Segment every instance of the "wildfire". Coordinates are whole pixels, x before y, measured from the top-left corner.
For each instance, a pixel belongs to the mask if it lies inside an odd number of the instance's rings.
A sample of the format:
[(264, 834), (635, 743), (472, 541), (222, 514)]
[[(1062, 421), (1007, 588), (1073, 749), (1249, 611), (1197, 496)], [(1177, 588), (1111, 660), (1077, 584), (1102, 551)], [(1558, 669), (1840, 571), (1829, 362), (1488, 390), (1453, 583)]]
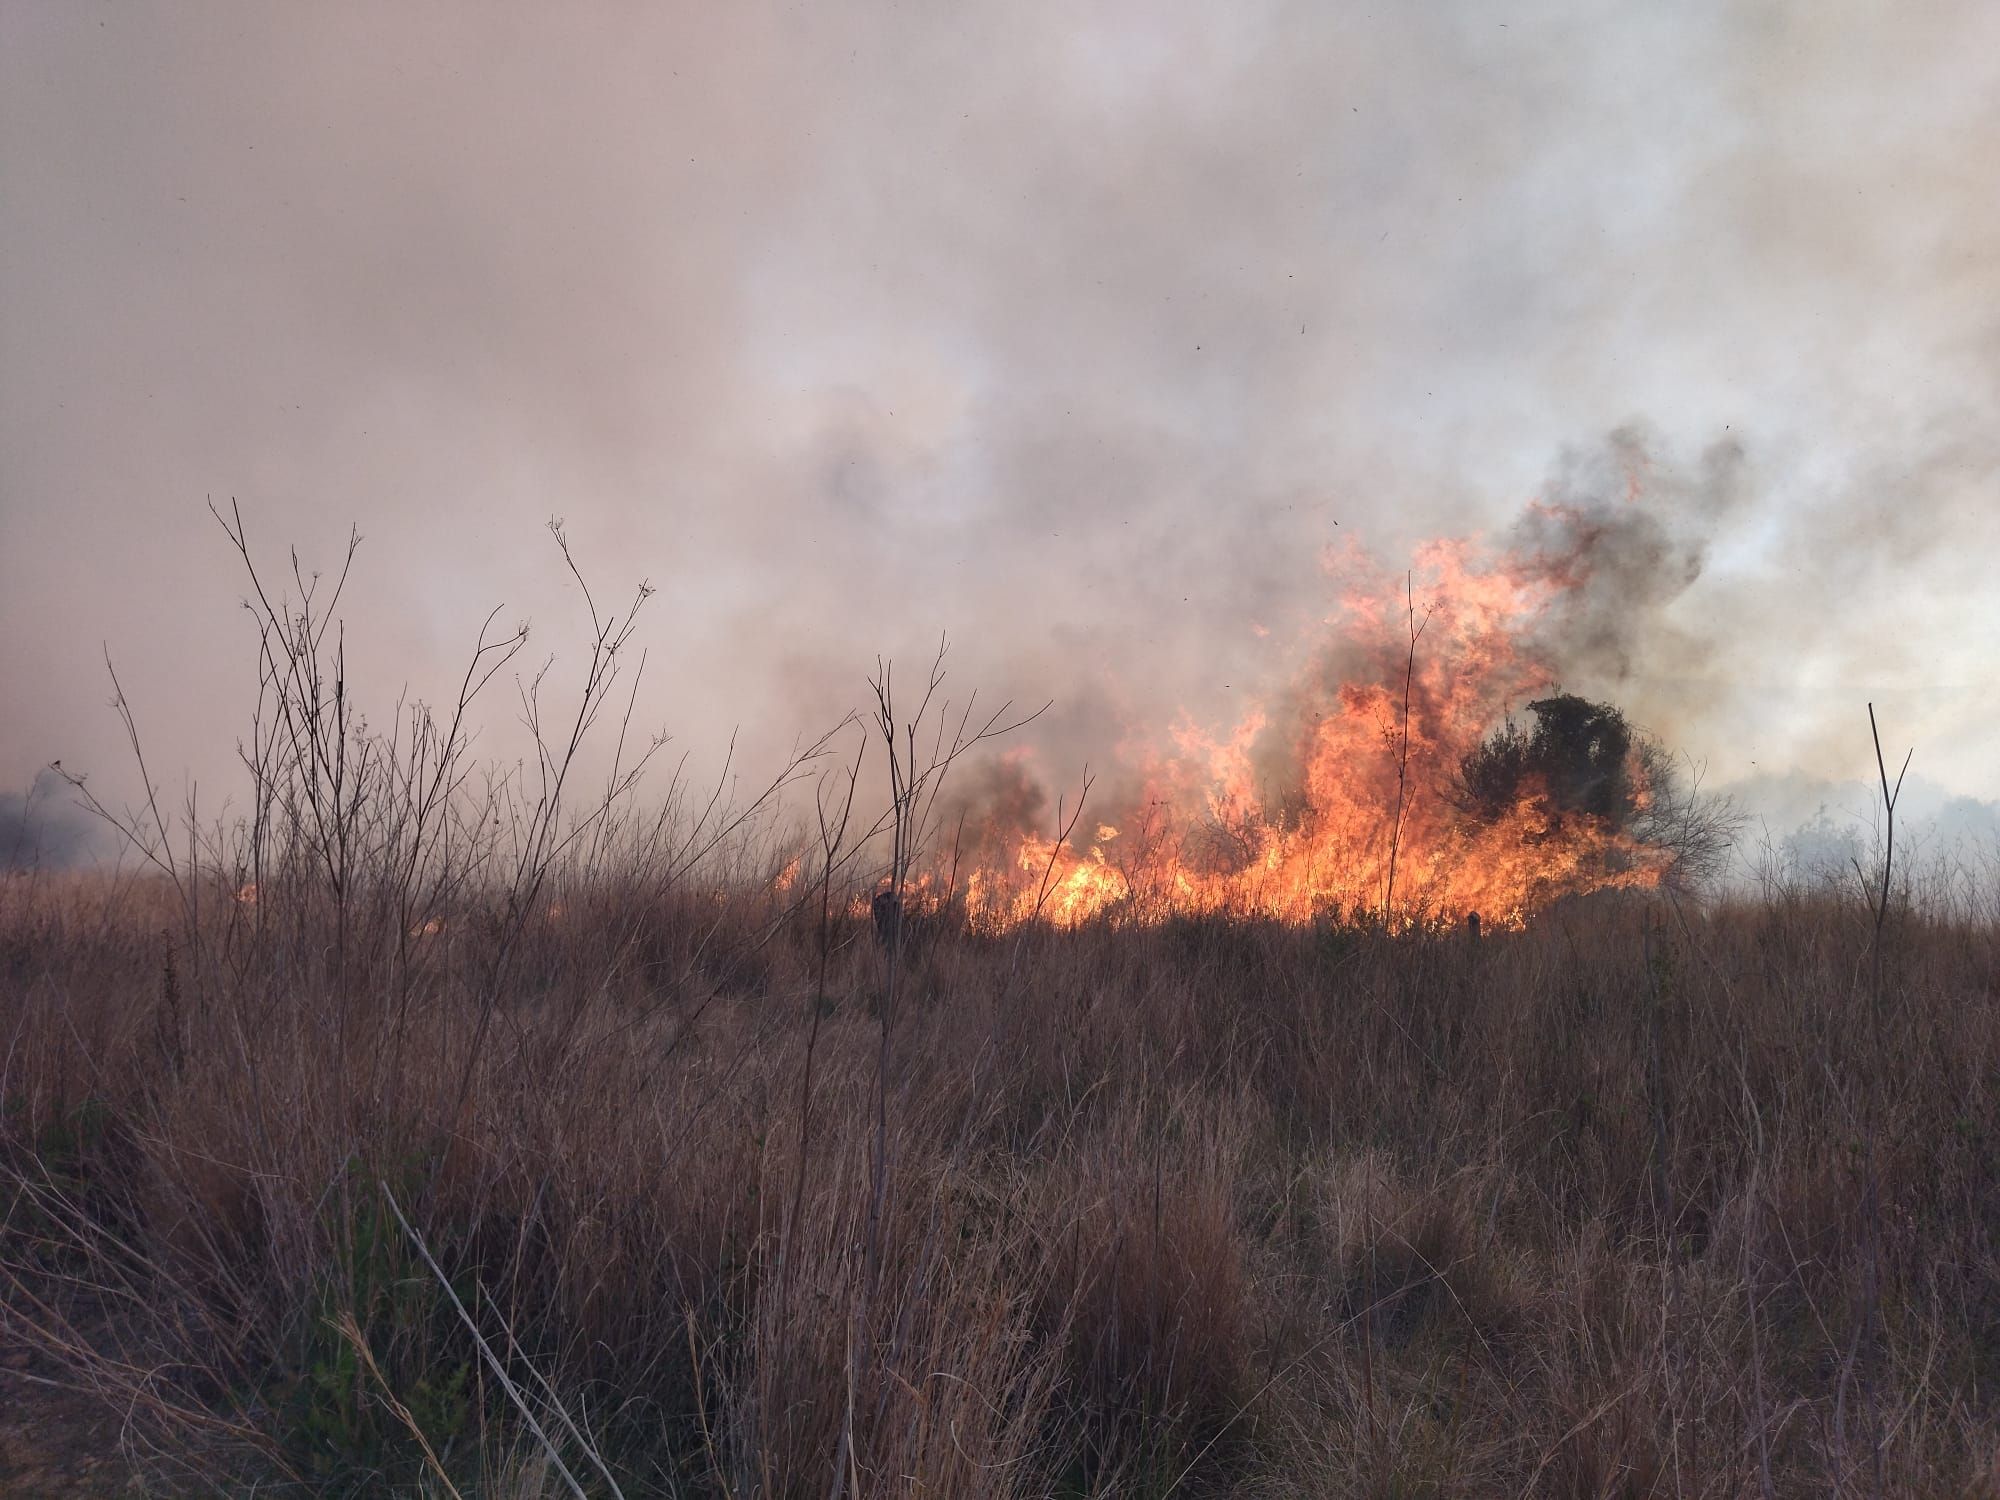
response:
[[(1175, 913), (1254, 915), (1301, 923), (1326, 915), (1365, 916), (1398, 925), (1479, 916), (1487, 923), (1514, 927), (1560, 896), (1585, 890), (1657, 885), (1671, 857), (1630, 832), (1631, 818), (1592, 815), (1538, 776), (1524, 776), (1501, 807), (1468, 808), (1459, 774), (1466, 758), (1509, 716), (1557, 687), (1540, 629), (1590, 577), (1596, 532), (1578, 523), (1576, 555), (1553, 556), (1546, 548), (1492, 554), (1465, 540), (1442, 540), (1422, 549), (1409, 576), (1384, 576), (1352, 550), (1327, 557), (1340, 597), (1330, 645), (1285, 693), (1249, 704), (1235, 725), (1217, 735), (1183, 724), (1165, 750), (1118, 778), (1126, 784), (1093, 836), (989, 825), (961, 885), (968, 921), (990, 931), (1038, 920), (1068, 928), (1102, 916), (1150, 922)], [(1626, 765), (1626, 810), (1643, 809), (1649, 794), (1641, 762)], [(1582, 518), (1558, 506), (1535, 511), (1544, 528)]]

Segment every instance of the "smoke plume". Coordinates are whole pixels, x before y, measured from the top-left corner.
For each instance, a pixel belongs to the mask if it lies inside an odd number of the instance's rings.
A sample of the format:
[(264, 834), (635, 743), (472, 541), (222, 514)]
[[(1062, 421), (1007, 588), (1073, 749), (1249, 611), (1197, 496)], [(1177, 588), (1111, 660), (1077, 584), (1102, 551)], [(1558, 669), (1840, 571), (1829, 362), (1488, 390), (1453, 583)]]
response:
[[(1735, 778), (1780, 769), (1844, 778), (1867, 762), (1860, 706), (1872, 700), (1933, 776), (1967, 795), (1997, 794), (1990, 682), (2000, 651), (2000, 382), (2000, 204), (1982, 167), (2000, 153), (2000, 12), (1971, 0), (1854, 9), (1792, 3), (1659, 9), (1459, 3), (1396, 7), (806, 7), (10, 6), (0, 18), (0, 134), (8, 143), (0, 233), (0, 526), (0, 783), (19, 785), (50, 759), (134, 783), (101, 671), (108, 645), (168, 794), (184, 768), (210, 805), (242, 786), (232, 747), (256, 688), (238, 573), (203, 504), (239, 498), (262, 556), (330, 565), (353, 521), (366, 538), (346, 603), (352, 672), (373, 706), (448, 693), (488, 609), (531, 620), (562, 681), (588, 625), (541, 523), (563, 515), (588, 577), (610, 596), (653, 579), (638, 717), (712, 765), (736, 725), (747, 767), (856, 705), (878, 653), (913, 663), (950, 634), (954, 690), (1053, 706), (1032, 732), (1038, 787), (1138, 754), (1177, 724), (1236, 725), (1253, 699), (1279, 727), (1351, 672), (1326, 553), (1352, 548), (1392, 580), (1454, 537), (1569, 582), (1526, 655)], [(479, 750), (510, 760), (522, 747), (497, 701)]]
[(59, 870), (81, 865), (103, 850), (102, 824), (73, 804), (67, 784), (52, 770), (40, 772), (25, 792), (0, 792), (0, 871)]

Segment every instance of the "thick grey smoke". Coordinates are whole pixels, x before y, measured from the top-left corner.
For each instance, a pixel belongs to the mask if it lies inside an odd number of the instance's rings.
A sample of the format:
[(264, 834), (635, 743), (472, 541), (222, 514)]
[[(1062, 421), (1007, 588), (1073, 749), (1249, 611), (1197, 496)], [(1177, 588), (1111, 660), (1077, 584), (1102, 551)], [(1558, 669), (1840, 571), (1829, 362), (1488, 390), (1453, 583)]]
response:
[(1699, 581), (1712, 549), (1733, 522), (1743, 497), (1743, 449), (1734, 440), (1714, 443), (1693, 467), (1679, 465), (1634, 427), (1612, 432), (1600, 448), (1566, 452), (1542, 497), (1517, 519), (1507, 539), (1516, 575), (1553, 589), (1553, 607), (1536, 628), (1530, 649), (1567, 681), (1587, 680), (1607, 691), (1622, 691), (1634, 676), (1675, 660), (1705, 666), (1714, 644), (1704, 633), (1672, 617), (1671, 608)]
[[(539, 526), (560, 513), (603, 594), (654, 580), (642, 716), (710, 759), (739, 722), (753, 762), (853, 705), (878, 651), (911, 663), (951, 632), (955, 687), (1055, 705), (1036, 728), (1038, 762), (1068, 768), (1187, 715), (1222, 722), (1322, 653), (1335, 597), (1320, 558), (1349, 537), (1392, 568), (1424, 537), (1476, 531), (1504, 541), (1526, 501), (1599, 494), (1641, 447), (1666, 505), (1605, 543), (1559, 649), (1574, 675), (1731, 777), (1782, 767), (1842, 777), (1865, 761), (1858, 706), (1872, 698), (1941, 783), (1990, 797), (1999, 616), (1999, 207), (1983, 165), (2000, 157), (2000, 12), (1977, 2), (1619, 8), (1465, 3), (1398, 7), (706, 7), (13, 5), (0, 16), (0, 328), (0, 785), (48, 761), (125, 774), (98, 653), (108, 643), (163, 778), (188, 767), (209, 807), (241, 781), (230, 752), (253, 686), (238, 577), (203, 500), (240, 497), (259, 545), (331, 564), (351, 519), (367, 537), (349, 596), (350, 653), (375, 702), (446, 692), (488, 607), (535, 619), (540, 650), (576, 655), (581, 611)], [(484, 750), (515, 751), (502, 696)]]

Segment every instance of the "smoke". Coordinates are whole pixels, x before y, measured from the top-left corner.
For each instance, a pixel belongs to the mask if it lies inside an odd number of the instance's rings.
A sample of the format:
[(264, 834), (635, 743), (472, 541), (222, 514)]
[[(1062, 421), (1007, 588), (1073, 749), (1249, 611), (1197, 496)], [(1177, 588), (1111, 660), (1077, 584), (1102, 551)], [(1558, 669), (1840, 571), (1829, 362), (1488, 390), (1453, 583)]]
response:
[[(1528, 654), (1572, 690), (1611, 700), (1728, 779), (1781, 767), (1845, 777), (1868, 753), (1853, 721), (1872, 699), (1947, 785), (1993, 795), (1991, 664), (1999, 655), (2000, 471), (2000, 206), (1979, 169), (2000, 147), (2000, 13), (1969, 0), (1895, 7), (1693, 6), (1646, 14), (1533, 0), (1505, 14), (1469, 3), (1377, 8), (1045, 6), (601, 9), (11, 7), (0, 20), (0, 129), (10, 144), (0, 228), (0, 525), (0, 779), (53, 759), (129, 779), (98, 656), (108, 643), (157, 767), (222, 791), (255, 685), (232, 562), (202, 504), (238, 496), (265, 557), (333, 561), (351, 519), (367, 537), (347, 599), (350, 665), (372, 704), (447, 693), (488, 608), (530, 618), (561, 671), (579, 652), (583, 609), (539, 528), (559, 513), (602, 594), (661, 584), (640, 637), (652, 652), (636, 715), (711, 762), (738, 724), (748, 768), (854, 707), (878, 653), (915, 665), (949, 632), (953, 692), (1051, 706), (1030, 736), (1039, 786), (1132, 759), (1176, 724), (1233, 724), (1255, 698), (1284, 722), (1286, 683), (1381, 673), (1330, 644), (1341, 602), (1321, 560), (1350, 543), (1393, 576), (1437, 537), (1472, 537), (1531, 571), (1578, 570)], [(480, 752), (519, 754), (502, 696)]]
[(1613, 431), (1599, 448), (1565, 454), (1545, 494), (1514, 523), (1508, 541), (1514, 575), (1552, 589), (1554, 604), (1530, 648), (1558, 678), (1616, 692), (1637, 676), (1706, 666), (1717, 644), (1693, 623), (1675, 619), (1672, 608), (1701, 577), (1711, 548), (1733, 523), (1745, 498), (1743, 445), (1731, 439), (1711, 444), (1693, 467), (1678, 464), (1659, 453), (1657, 441), (1635, 425)]
[[(1678, 695), (1655, 689), (1711, 664), (1717, 645), (1687, 604), (1718, 537), (1725, 535), (1747, 500), (1742, 446), (1732, 440), (1718, 441), (1690, 460), (1665, 449), (1657, 435), (1631, 423), (1561, 455), (1536, 497), (1494, 535), (1434, 539), (1403, 560), (1373, 556), (1352, 545), (1327, 555), (1328, 588), (1338, 601), (1308, 659), (1286, 681), (1259, 685), (1265, 702), (1251, 755), (1268, 806), (1296, 811), (1309, 801), (1306, 780), (1320, 724), (1377, 692), (1393, 718), (1409, 673), (1414, 719), (1435, 718), (1443, 711), (1439, 687), (1455, 695), (1474, 689), (1471, 730), (1477, 734), (1520, 712), (1534, 696), (1564, 689), (1638, 709), (1643, 723), (1676, 712)], [(1382, 725), (1385, 742), (1399, 732), (1395, 720)], [(1447, 673), (1443, 685), (1432, 674), (1441, 656)]]
[(39, 773), (25, 792), (0, 792), (0, 871), (61, 870), (84, 864), (101, 853), (106, 843), (101, 823), (71, 802), (68, 787), (56, 773), (46, 769)]

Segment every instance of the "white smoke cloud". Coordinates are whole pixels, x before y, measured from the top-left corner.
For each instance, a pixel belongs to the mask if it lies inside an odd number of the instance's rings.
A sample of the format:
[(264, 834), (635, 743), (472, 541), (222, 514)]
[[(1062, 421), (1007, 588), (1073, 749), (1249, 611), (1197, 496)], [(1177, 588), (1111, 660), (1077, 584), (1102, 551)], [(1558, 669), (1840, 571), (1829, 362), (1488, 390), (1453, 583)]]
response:
[(441, 693), (486, 608), (503, 601), (573, 652), (575, 607), (538, 525), (558, 513), (605, 591), (658, 581), (644, 714), (710, 750), (740, 721), (767, 747), (848, 707), (877, 651), (911, 658), (951, 631), (960, 683), (1057, 704), (1043, 727), (1053, 756), (1096, 754), (1184, 709), (1216, 716), (1313, 653), (1328, 606), (1319, 550), (1346, 535), (1388, 560), (1440, 530), (1499, 529), (1609, 433), (1643, 421), (1665, 475), (1699, 475), (1705, 450), (1739, 453), (1698, 579), (1663, 603), (1658, 631), (1621, 643), (1620, 700), (1730, 777), (1779, 765), (1844, 776), (1867, 754), (1854, 717), (1872, 697), (1943, 783), (1993, 796), (1991, 679), (2000, 656), (1995, 328), (2000, 209), (1981, 171), (2000, 146), (2000, 13), (1939, 4), (1692, 6), (1654, 13), (1553, 4), (1346, 8), (1069, 6), (721, 8), (19, 6), (0, 17), (0, 132), (8, 142), (0, 233), (0, 522), (0, 785), (53, 757), (111, 772), (121, 763), (98, 656), (108, 641), (160, 765), (222, 788), (250, 683), (237, 580), (203, 498), (239, 496), (258, 538), (331, 561), (352, 519), (367, 537), (350, 600), (354, 655), (382, 689)]

